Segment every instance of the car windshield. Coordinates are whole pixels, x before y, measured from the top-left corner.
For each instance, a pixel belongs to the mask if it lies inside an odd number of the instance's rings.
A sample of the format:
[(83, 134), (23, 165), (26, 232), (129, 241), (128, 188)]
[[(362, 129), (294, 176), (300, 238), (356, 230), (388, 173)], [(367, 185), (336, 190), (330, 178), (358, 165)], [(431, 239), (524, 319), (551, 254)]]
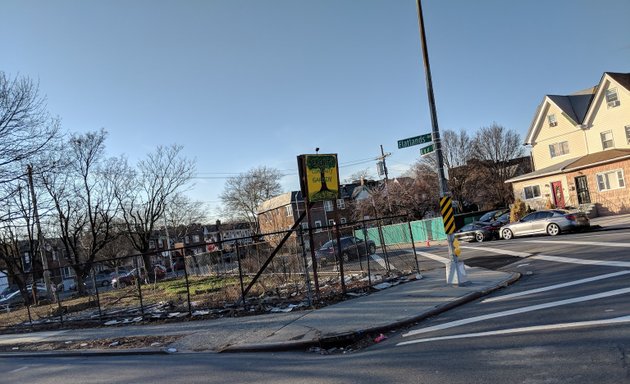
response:
[(494, 216), (497, 211), (490, 211), (492, 212), (488, 212), (481, 216), (478, 221), (490, 221)]

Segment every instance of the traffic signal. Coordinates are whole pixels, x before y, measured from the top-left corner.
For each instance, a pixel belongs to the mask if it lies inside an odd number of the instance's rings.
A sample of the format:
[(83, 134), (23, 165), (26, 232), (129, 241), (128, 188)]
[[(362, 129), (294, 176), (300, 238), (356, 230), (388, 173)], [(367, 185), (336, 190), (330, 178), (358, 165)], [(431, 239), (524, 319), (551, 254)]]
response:
[(455, 255), (459, 257), (461, 253), (460, 244), (459, 240), (456, 238), (454, 238), (453, 241), (453, 251)]

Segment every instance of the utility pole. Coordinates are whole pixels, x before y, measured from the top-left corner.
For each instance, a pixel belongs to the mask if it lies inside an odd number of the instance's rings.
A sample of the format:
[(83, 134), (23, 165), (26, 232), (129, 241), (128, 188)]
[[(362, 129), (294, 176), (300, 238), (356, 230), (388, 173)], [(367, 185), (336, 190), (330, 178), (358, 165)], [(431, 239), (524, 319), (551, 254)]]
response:
[[(376, 158), (382, 165), (382, 171), (385, 177), (385, 190), (387, 203), (390, 214), (391, 212), (391, 206), (388, 191), (388, 172), (386, 164), (386, 157), (390, 156), (392, 154), (390, 153), (385, 153), (383, 147), (384, 146), (380, 144), (381, 156)], [(380, 175), (380, 168), (379, 170), (379, 177)]]
[[(435, 102), (426, 39), (423, 16), (422, 11), (421, 0), (417, 0), (417, 7), (422, 49), (426, 80), (428, 98), (430, 109), (432, 128), (432, 140), (434, 143), (437, 160), (437, 169), (439, 180), (439, 188), (440, 198), (452, 195), (448, 190), (444, 169), (444, 163)], [(465, 267), (459, 260), (455, 251), (453, 234), (447, 234), (448, 246), (449, 250), (450, 260), (446, 268), (446, 276), (447, 284), (458, 285), (464, 285), (470, 282), (466, 276)]]
[[(33, 206), (33, 213), (37, 231), (38, 250), (41, 256), (44, 280), (46, 287), (48, 297), (52, 300), (52, 294), (50, 278), (50, 272), (48, 268), (48, 263), (43, 243), (44, 241), (41, 228), (40, 219), (38, 213), (36, 196), (34, 188), (32, 172), (32, 167), (29, 163), (27, 167), (28, 182)], [(36, 291), (36, 283), (33, 275), (33, 291)]]

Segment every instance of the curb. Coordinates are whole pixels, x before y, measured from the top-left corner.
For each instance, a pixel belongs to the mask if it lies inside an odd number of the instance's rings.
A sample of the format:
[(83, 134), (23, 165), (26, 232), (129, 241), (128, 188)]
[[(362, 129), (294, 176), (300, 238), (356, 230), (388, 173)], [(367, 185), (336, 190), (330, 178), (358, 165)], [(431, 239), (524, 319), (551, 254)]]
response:
[(0, 358), (22, 358), (43, 357), (41, 358), (50, 357), (91, 357), (114, 356), (145, 355), (156, 355), (171, 354), (165, 350), (145, 349), (130, 349), (128, 350), (121, 350), (113, 351), (103, 350), (81, 351), (52, 351), (30, 352), (12, 352), (0, 353)]
[(482, 291), (472, 292), (450, 302), (439, 306), (419, 315), (403, 320), (394, 322), (387, 325), (359, 330), (347, 333), (327, 336), (307, 341), (291, 342), (282, 342), (238, 345), (228, 346), (216, 352), (220, 353), (268, 352), (289, 351), (327, 344), (333, 344), (341, 342), (346, 342), (350, 343), (365, 337), (366, 334), (386, 332), (395, 329), (412, 324), (447, 311), (454, 308), (475, 300), (514, 283), (520, 279), (522, 275), (515, 271), (509, 278), (502, 282)]

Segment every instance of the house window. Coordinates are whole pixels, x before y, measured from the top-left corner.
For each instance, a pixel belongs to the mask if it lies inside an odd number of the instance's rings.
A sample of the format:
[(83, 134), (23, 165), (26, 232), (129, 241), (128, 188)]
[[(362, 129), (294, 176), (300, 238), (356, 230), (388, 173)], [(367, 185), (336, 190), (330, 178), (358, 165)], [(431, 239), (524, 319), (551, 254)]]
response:
[(616, 88), (606, 89), (606, 100), (608, 108), (612, 108), (616, 107), (620, 105), (620, 101), (619, 101)]
[(200, 236), (198, 235), (193, 235), (193, 242), (196, 243), (200, 242)]
[(322, 228), (321, 230), (322, 225), (321, 221), (317, 220), (316, 222), (315, 220), (315, 231), (317, 232), (321, 232)]
[(324, 207), (327, 212), (333, 211), (333, 202), (329, 200), (325, 200), (327, 201), (324, 201)]
[(541, 197), (539, 185), (534, 185), (532, 186), (528, 186), (524, 188), (524, 191), (525, 199), (532, 199)]
[(347, 221), (345, 217), (341, 217), (340, 219), (340, 223), (342, 224), (346, 224)]
[(625, 131), (626, 135), (627, 143), (630, 144), (630, 125), (626, 125), (628, 126), (625, 126)]
[(551, 114), (547, 116), (549, 125), (551, 127), (556, 127), (558, 123), (555, 114)]
[(333, 219), (329, 219), (328, 221), (328, 225), (331, 226), (331, 227), (335, 225), (335, 223)]
[(549, 145), (550, 154), (551, 158), (552, 158), (570, 153), (569, 152), (569, 150), (568, 141), (564, 141), (562, 142), (556, 143)]
[(57, 261), (58, 259), (58, 255), (57, 251), (53, 249), (51, 253), (52, 253), (52, 259), (53, 261)]
[(293, 215), (293, 210), (291, 205), (289, 205), (285, 207), (286, 211), (286, 216), (288, 217), (292, 217)]
[(613, 148), (614, 146), (613, 136), (612, 131), (608, 131), (600, 133), (601, 138), (602, 146), (604, 150), (606, 149)]
[(344, 199), (337, 199), (337, 208), (340, 209), (345, 209), (345, 203)]
[(623, 170), (620, 169), (612, 171), (603, 173), (596, 174), (597, 178), (598, 186), (599, 191), (604, 191), (616, 189), (623, 188), (625, 187), (625, 183)]
[(307, 222), (303, 222), (302, 224), (301, 222), (302, 229), (304, 230), (308, 230), (308, 224)]
[(155, 249), (156, 245), (155, 246), (155, 242), (154, 240), (150, 240), (149, 243), (149, 249)]

